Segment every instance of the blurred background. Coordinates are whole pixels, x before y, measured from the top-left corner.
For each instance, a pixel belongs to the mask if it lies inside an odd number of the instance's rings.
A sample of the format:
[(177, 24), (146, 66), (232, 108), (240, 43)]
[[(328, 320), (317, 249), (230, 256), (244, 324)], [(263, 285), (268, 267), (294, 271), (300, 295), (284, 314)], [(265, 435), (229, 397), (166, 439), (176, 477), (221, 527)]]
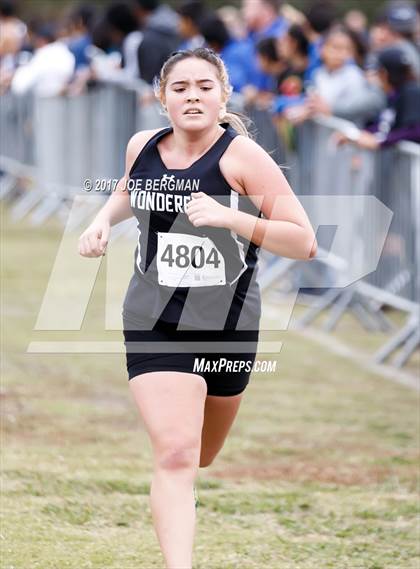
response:
[[(171, 51), (206, 46), (218, 52), (226, 64), (233, 90), (228, 107), (249, 117), (251, 134), (279, 164), (318, 230), (318, 258), (303, 263), (261, 252), (259, 280), (263, 296), (262, 338), (283, 343), (276, 374), (254, 374), (232, 435), (217, 462), (202, 474), (200, 498), (210, 513), (197, 546), (197, 567), (261, 567), (365, 567), (370, 569), (419, 567), (415, 523), (419, 503), (417, 491), (419, 436), (418, 410), (420, 259), (420, 3), (405, 1), (313, 1), (247, 0), (225, 4), (221, 2), (137, 0), (92, 2), (0, 0), (0, 202), (2, 213), (2, 426), (5, 438), (4, 502), (7, 518), (2, 534), (9, 567), (161, 567), (147, 504), (150, 458), (147, 440), (127, 391), (119, 310), (131, 273), (137, 230), (133, 219), (114, 226), (105, 261), (77, 256), (77, 240), (123, 174), (126, 144), (135, 131), (168, 125), (153, 91), (153, 80)], [(375, 196), (386, 208), (376, 210), (368, 196)], [(88, 192), (84, 180), (92, 180), (96, 191)], [(69, 322), (58, 317), (65, 312), (74, 318)]]

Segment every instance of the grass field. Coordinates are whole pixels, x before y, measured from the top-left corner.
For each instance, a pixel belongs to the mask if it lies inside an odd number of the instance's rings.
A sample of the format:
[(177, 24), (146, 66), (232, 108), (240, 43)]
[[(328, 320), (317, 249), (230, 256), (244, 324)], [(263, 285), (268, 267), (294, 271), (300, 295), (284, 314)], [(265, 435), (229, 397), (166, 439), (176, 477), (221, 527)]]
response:
[[(210, 468), (200, 469), (198, 486), (201, 504), (198, 510), (194, 569), (419, 569), (418, 466), (419, 442), (418, 394), (359, 367), (357, 360), (343, 359), (294, 332), (269, 333), (283, 342), (276, 374), (253, 374), (235, 424), (222, 451)], [(3, 569), (148, 569), (164, 567), (152, 525), (149, 504), (151, 450), (128, 388), (123, 354), (26, 354), (30, 340), (80, 338), (95, 339), (95, 331), (102, 326), (101, 309), (104, 287), (103, 265), (82, 332), (37, 332), (33, 329), (62, 232), (55, 222), (33, 229), (26, 223), (10, 224), (7, 211), (3, 216), (2, 282), (2, 498), (0, 539)], [(336, 337), (354, 337), (358, 348), (370, 347), (373, 341), (351, 320), (345, 320)], [(112, 331), (99, 336), (122, 341), (122, 333)]]

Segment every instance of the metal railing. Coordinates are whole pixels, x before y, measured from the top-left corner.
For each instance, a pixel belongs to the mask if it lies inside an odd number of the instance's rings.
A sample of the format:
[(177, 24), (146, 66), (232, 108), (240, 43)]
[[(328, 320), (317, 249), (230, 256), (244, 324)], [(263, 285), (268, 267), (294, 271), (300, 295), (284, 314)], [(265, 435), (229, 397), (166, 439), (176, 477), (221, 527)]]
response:
[[(337, 288), (351, 267), (371, 255), (375, 239), (367, 239), (362, 227), (381, 228), (373, 209), (354, 206), (347, 212), (351, 222), (344, 226), (341, 235), (347, 266), (340, 266), (340, 259), (328, 257), (308, 263), (292, 262), (288, 259), (278, 259), (271, 262), (262, 277), (262, 286), (270, 286), (281, 275), (293, 273), (292, 287), (326, 288), (325, 293), (315, 300), (299, 322), (301, 326), (307, 325), (328, 308), (329, 314), (324, 323), (324, 330), (333, 330), (344, 312), (350, 310), (367, 330), (393, 331), (393, 326), (382, 310), (385, 304), (407, 312), (407, 324), (374, 355), (375, 361), (382, 362), (400, 347), (392, 363), (398, 366), (403, 365), (418, 345), (420, 285), (420, 221), (418, 215), (420, 200), (420, 145), (404, 142), (378, 152), (363, 150), (353, 145), (336, 146), (333, 134), (337, 131), (347, 132), (355, 127), (351, 123), (335, 118), (320, 118), (301, 125), (297, 130), (295, 151), (289, 154), (290, 176), (295, 193), (302, 196), (374, 196), (392, 211), (392, 218), (379, 261), (374, 271), (345, 288)], [(323, 218), (321, 208), (325, 207), (325, 200), (314, 201), (311, 219)], [(322, 250), (330, 247), (318, 239)]]

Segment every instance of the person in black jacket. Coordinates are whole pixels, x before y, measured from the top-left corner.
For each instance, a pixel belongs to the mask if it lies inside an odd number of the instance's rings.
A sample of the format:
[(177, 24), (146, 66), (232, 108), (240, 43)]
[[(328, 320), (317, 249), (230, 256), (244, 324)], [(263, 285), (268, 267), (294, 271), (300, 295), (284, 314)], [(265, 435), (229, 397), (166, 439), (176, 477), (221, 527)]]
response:
[(176, 50), (180, 44), (181, 39), (178, 33), (178, 14), (166, 4), (160, 4), (159, 0), (136, 0), (135, 5), (135, 12), (143, 32), (143, 39), (138, 48), (138, 62), (140, 79), (141, 78), (151, 85), (155, 76), (159, 74), (161, 67), (172, 51)]

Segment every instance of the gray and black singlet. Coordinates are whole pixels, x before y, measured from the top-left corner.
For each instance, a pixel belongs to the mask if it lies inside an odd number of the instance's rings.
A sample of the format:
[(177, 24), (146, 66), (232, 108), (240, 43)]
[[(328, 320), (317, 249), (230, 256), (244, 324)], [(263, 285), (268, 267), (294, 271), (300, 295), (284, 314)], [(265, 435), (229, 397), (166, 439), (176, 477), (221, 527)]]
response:
[(184, 208), (194, 192), (204, 192), (223, 205), (260, 217), (261, 213), (247, 196), (242, 196), (230, 187), (219, 167), (220, 159), (237, 133), (228, 123), (223, 123), (224, 132), (208, 151), (186, 169), (169, 169), (164, 165), (156, 145), (166, 135), (172, 132), (172, 127), (164, 128), (151, 137), (139, 154), (130, 170), (128, 185), (131, 208), (138, 221), (138, 241), (134, 254), (134, 271), (123, 303), (123, 318), (126, 326), (140, 327), (145, 319), (154, 319), (191, 327), (203, 330), (258, 329), (261, 312), (261, 299), (257, 276), (259, 247), (228, 229), (208, 226), (195, 227), (189, 220)]

